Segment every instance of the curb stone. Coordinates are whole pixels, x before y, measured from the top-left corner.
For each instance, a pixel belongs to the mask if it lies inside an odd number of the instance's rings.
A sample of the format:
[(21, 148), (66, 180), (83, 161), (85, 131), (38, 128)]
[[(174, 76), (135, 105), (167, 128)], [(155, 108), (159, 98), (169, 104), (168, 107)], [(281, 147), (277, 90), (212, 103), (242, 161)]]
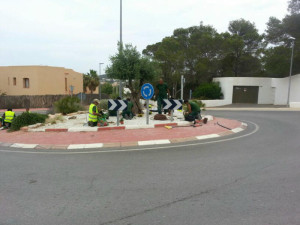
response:
[[(240, 126), (227, 131), (216, 134), (212, 134), (197, 136), (187, 137), (183, 138), (167, 139), (161, 139), (144, 141), (128, 142), (122, 142), (114, 143), (116, 142), (108, 143), (103, 143), (81, 144), (59, 145), (53, 145), (33, 144), (11, 143), (0, 143), (0, 147), (9, 147), (16, 148), (44, 150), (52, 149), (56, 150), (61, 149), (69, 150), (82, 149), (98, 149), (102, 148), (125, 147), (145, 146), (152, 145), (162, 145), (186, 142), (188, 141), (203, 140), (216, 138), (225, 136), (230, 135), (244, 131), (248, 125), (242, 122)], [(124, 129), (126, 128), (121, 128)]]
[[(181, 121), (177, 123), (175, 123), (169, 122), (160, 124), (142, 125), (127, 125), (115, 127), (108, 127), (110, 126), (104, 127), (86, 127), (78, 128), (80, 127), (66, 128), (47, 128), (39, 130), (33, 130), (29, 128), (31, 127), (24, 127), (20, 129), (24, 132), (98, 132), (110, 130), (116, 130), (135, 129), (144, 129), (159, 128), (167, 126), (183, 126), (190, 125), (190, 122), (185, 121)], [(204, 118), (208, 118), (208, 122), (209, 121), (215, 120), (213, 116), (207, 115), (208, 116), (204, 116)]]

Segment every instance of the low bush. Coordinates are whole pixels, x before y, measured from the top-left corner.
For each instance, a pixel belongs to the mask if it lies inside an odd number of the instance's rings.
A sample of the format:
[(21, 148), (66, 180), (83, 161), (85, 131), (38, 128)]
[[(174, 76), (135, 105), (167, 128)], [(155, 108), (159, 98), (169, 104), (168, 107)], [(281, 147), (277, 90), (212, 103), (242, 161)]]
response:
[(214, 82), (212, 83), (206, 83), (202, 84), (197, 88), (195, 90), (193, 94), (194, 99), (195, 98), (204, 100), (205, 99), (221, 99), (223, 96), (221, 88), (219, 84)]
[(100, 100), (100, 109), (103, 110), (108, 110), (108, 99), (104, 99)]
[(110, 99), (117, 99), (119, 97), (119, 93), (114, 93), (110, 95)]
[(48, 116), (44, 114), (33, 113), (29, 113), (25, 112), (13, 119), (12, 124), (10, 129), (11, 131), (15, 131), (20, 130), (20, 128), (25, 126), (32, 125), (38, 123), (44, 123), (46, 119)]
[(64, 115), (75, 112), (82, 110), (84, 110), (84, 107), (80, 104), (80, 100), (76, 97), (67, 96), (54, 103), (55, 112), (61, 113)]
[(108, 83), (105, 83), (101, 85), (101, 89), (102, 93), (108, 94), (108, 95), (113, 93), (113, 88), (112, 84)]

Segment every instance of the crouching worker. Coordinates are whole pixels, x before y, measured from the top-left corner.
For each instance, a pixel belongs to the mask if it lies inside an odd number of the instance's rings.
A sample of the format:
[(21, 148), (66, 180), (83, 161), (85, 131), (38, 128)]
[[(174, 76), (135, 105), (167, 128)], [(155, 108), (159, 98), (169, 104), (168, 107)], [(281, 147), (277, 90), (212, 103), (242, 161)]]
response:
[[(188, 121), (196, 123), (197, 121), (201, 122), (201, 110), (199, 106), (196, 102), (185, 100), (184, 99), (184, 104), (188, 105), (187, 106), (187, 112), (184, 113), (185, 120)], [(207, 124), (207, 118), (204, 118), (203, 121), (203, 123)]]
[(133, 104), (130, 100), (130, 98), (128, 98), (126, 99), (128, 103), (127, 104), (127, 109), (122, 112), (122, 114), (123, 118), (128, 119), (132, 119), (134, 117), (133, 108)]
[(7, 128), (11, 127), (11, 124), (13, 120), (16, 116), (14, 112), (13, 112), (11, 108), (9, 108), (3, 115), (3, 117), (4, 127)]
[(97, 126), (98, 121), (98, 117), (101, 117), (102, 115), (102, 113), (99, 113), (98, 108), (99, 103), (100, 105), (100, 101), (98, 99), (94, 99), (92, 103), (91, 105), (90, 103), (89, 110), (89, 118), (88, 125), (92, 127)]

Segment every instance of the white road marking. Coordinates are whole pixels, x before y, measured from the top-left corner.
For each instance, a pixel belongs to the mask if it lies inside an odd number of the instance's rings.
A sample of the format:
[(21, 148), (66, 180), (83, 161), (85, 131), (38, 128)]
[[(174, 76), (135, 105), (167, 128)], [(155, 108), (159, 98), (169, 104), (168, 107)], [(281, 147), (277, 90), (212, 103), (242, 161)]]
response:
[(36, 144), (26, 144), (16, 143), (12, 145), (9, 147), (18, 148), (24, 148), (29, 149), (34, 148), (38, 145)]
[(212, 134), (208, 135), (204, 135), (195, 137), (199, 140), (207, 139), (220, 137), (220, 135), (216, 134)]
[(166, 140), (157, 140), (143, 141), (139, 141), (138, 144), (139, 146), (152, 145), (166, 144), (170, 144), (171, 142), (169, 140), (165, 139)]
[(243, 131), (245, 129), (240, 128), (236, 128), (231, 130), (232, 132), (237, 133)]
[(86, 144), (72, 144), (74, 145), (69, 145), (67, 149), (69, 150), (74, 149), (84, 149), (85, 145)]
[(87, 144), (83, 147), (86, 149), (93, 148), (102, 148), (103, 147), (103, 143), (96, 143), (92, 144)]

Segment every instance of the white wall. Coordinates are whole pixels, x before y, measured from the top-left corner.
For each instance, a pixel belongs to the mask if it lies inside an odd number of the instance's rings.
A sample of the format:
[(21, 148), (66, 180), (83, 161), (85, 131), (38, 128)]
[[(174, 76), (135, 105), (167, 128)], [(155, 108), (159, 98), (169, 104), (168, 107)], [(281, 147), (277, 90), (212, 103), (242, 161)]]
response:
[(222, 89), (224, 95), (224, 99), (228, 104), (232, 104), (233, 88), (233, 86), (258, 86), (259, 88), (258, 100), (258, 104), (273, 104), (274, 100), (274, 91), (272, 90), (271, 83), (271, 78), (259, 78), (237, 77), (226, 77), (224, 78), (214, 78), (215, 83), (216, 82), (220, 82), (220, 85)]
[[(265, 78), (243, 77), (225, 77), (223, 78), (214, 78), (214, 82), (219, 82), (224, 96), (224, 100), (207, 100), (203, 101), (207, 107), (211, 107), (232, 104), (233, 86), (259, 86), (258, 104), (262, 104), (287, 105), (287, 99), (288, 85), (289, 77), (283, 78)], [(299, 107), (300, 103), (300, 74), (292, 76), (291, 86), (290, 103), (290, 107)]]
[[(274, 105), (286, 105), (287, 103), (288, 91), (289, 77), (285, 77), (287, 78), (273, 78), (272, 83), (272, 88), (273, 86), (276, 90), (275, 96)], [(290, 104), (292, 101), (291, 107), (296, 107), (296, 105), (300, 104), (300, 74), (298, 75), (292, 76), (290, 94)]]

